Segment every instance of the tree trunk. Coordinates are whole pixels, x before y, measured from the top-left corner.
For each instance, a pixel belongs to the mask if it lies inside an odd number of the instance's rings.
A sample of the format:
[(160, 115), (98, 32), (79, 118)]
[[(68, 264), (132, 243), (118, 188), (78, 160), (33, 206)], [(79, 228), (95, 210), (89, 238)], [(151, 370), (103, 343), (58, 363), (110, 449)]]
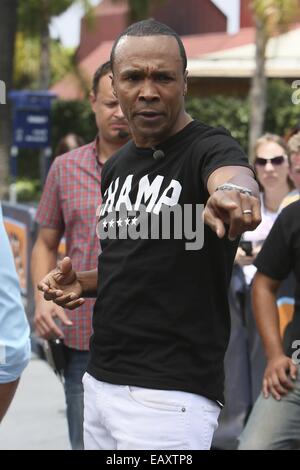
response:
[(40, 73), (39, 88), (46, 91), (49, 87), (50, 81), (50, 66), (51, 68), (50, 59), (50, 41), (49, 24), (50, 18), (48, 0), (42, 0), (42, 4), (41, 33), (41, 48), (40, 69)]
[(265, 55), (266, 51), (267, 37), (263, 23), (260, 19), (256, 18), (256, 41), (255, 64), (255, 70), (252, 78), (250, 92), (250, 116), (249, 139), (249, 158), (250, 162), (253, 162), (254, 156), (254, 148), (256, 141), (263, 133), (266, 107), (266, 96), (267, 80), (265, 76)]
[(0, 104), (0, 198), (3, 198), (7, 193), (9, 173), (9, 160), (11, 140), (11, 112), (9, 103), (7, 97), (7, 92), (12, 89), (15, 36), (17, 21), (17, 8), (18, 0), (0, 0), (0, 42), (1, 46), (0, 63), (0, 79), (5, 83), (6, 93), (6, 104)]

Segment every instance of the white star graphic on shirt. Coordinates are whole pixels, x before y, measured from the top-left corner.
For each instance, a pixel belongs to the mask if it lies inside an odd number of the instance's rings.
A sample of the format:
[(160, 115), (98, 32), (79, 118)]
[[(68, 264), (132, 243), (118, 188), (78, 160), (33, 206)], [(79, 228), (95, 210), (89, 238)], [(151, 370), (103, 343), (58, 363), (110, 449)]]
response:
[(136, 225), (136, 223), (138, 219), (135, 217), (131, 220), (131, 224), (134, 225)]
[(114, 221), (115, 223), (114, 219), (113, 219), (109, 221), (109, 226), (112, 227), (114, 226)]
[(103, 227), (106, 228), (108, 224), (107, 220), (105, 219), (103, 222)]
[(128, 226), (130, 223), (130, 219), (127, 217), (125, 220), (126, 225)]
[(122, 219), (118, 219), (117, 221), (118, 227), (122, 226)]

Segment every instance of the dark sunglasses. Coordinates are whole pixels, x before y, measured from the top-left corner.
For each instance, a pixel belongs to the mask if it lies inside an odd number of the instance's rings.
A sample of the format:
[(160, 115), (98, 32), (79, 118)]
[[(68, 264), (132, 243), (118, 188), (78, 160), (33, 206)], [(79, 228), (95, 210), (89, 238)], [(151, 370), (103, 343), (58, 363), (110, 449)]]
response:
[(255, 165), (256, 164), (260, 166), (264, 166), (269, 162), (273, 165), (280, 165), (286, 160), (286, 156), (285, 155), (279, 156), (278, 156), (270, 158), (264, 159), (266, 158), (256, 157), (255, 161)]

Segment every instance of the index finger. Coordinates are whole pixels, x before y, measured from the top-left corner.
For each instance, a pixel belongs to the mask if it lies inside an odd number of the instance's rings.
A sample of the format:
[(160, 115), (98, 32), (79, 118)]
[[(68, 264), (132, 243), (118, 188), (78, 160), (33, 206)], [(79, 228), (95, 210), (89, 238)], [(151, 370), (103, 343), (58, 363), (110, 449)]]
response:
[(226, 230), (224, 224), (220, 218), (215, 214), (212, 213), (212, 211), (209, 206), (206, 206), (202, 214), (202, 218), (205, 224), (206, 224), (216, 233), (219, 238), (223, 238), (224, 234), (225, 236)]

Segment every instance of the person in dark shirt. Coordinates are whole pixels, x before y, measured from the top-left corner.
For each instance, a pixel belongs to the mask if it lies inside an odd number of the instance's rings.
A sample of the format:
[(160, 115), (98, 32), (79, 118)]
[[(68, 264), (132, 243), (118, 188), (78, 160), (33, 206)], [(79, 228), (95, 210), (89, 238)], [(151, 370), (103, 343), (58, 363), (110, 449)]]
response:
[[(254, 263), (258, 270), (255, 276), (253, 286), (253, 306), (258, 329), (263, 340), (267, 361), (263, 382), (262, 393), (256, 402), (246, 426), (240, 438), (240, 450), (255, 449), (259, 450), (288, 449), (300, 448), (300, 378), (298, 374), (300, 337), (300, 207), (300, 201), (296, 201), (285, 208), (278, 217)], [(290, 342), (286, 351), (284, 351), (280, 334), (278, 311), (276, 300), (276, 295), (281, 283), (292, 271), (296, 278), (295, 301), (295, 310), (290, 329)]]
[[(103, 165), (129, 138), (128, 127), (118, 102), (112, 92), (110, 62), (105, 62), (95, 70), (90, 95), (90, 103), (95, 116), (98, 132), (93, 142), (74, 148), (69, 148), (80, 142), (72, 138), (72, 134), (62, 141), (60, 150), (68, 152), (56, 157), (50, 168), (35, 218), (40, 228), (32, 251), (31, 268), (33, 282), (35, 286), (43, 276), (56, 266), (60, 250), (62, 236), (64, 236), (66, 252), (71, 258), (77, 270), (91, 270), (97, 263), (99, 244), (95, 230), (96, 223), (95, 214), (101, 199), (100, 185)], [(34, 323), (37, 336), (47, 340), (59, 338), (64, 340), (61, 349), (64, 365), (63, 373), (69, 435), (72, 450), (83, 450), (83, 391), (82, 378), (87, 366), (89, 354), (89, 340), (92, 333), (92, 316), (94, 299), (90, 298), (81, 308), (67, 315), (63, 309), (53, 303), (46, 302), (40, 292), (36, 290)]]
[(230, 323), (227, 298), (227, 291), (239, 236), (245, 230), (254, 229), (260, 221), (258, 187), (245, 155), (238, 144), (224, 128), (214, 128), (193, 119), (185, 112), (184, 101), (187, 90), (186, 54), (180, 38), (169, 27), (154, 20), (147, 20), (132, 25), (115, 41), (111, 55), (113, 86), (134, 138), (115, 154), (103, 169), (101, 187), (103, 196), (97, 227), (102, 249), (97, 272), (74, 273), (70, 259), (64, 259), (58, 269), (44, 278), (39, 285), (46, 298), (69, 308), (75, 308), (97, 289), (97, 300), (94, 308), (91, 358), (84, 378), (85, 400), (85, 449), (209, 449), (223, 399), (223, 360), (229, 337)]

